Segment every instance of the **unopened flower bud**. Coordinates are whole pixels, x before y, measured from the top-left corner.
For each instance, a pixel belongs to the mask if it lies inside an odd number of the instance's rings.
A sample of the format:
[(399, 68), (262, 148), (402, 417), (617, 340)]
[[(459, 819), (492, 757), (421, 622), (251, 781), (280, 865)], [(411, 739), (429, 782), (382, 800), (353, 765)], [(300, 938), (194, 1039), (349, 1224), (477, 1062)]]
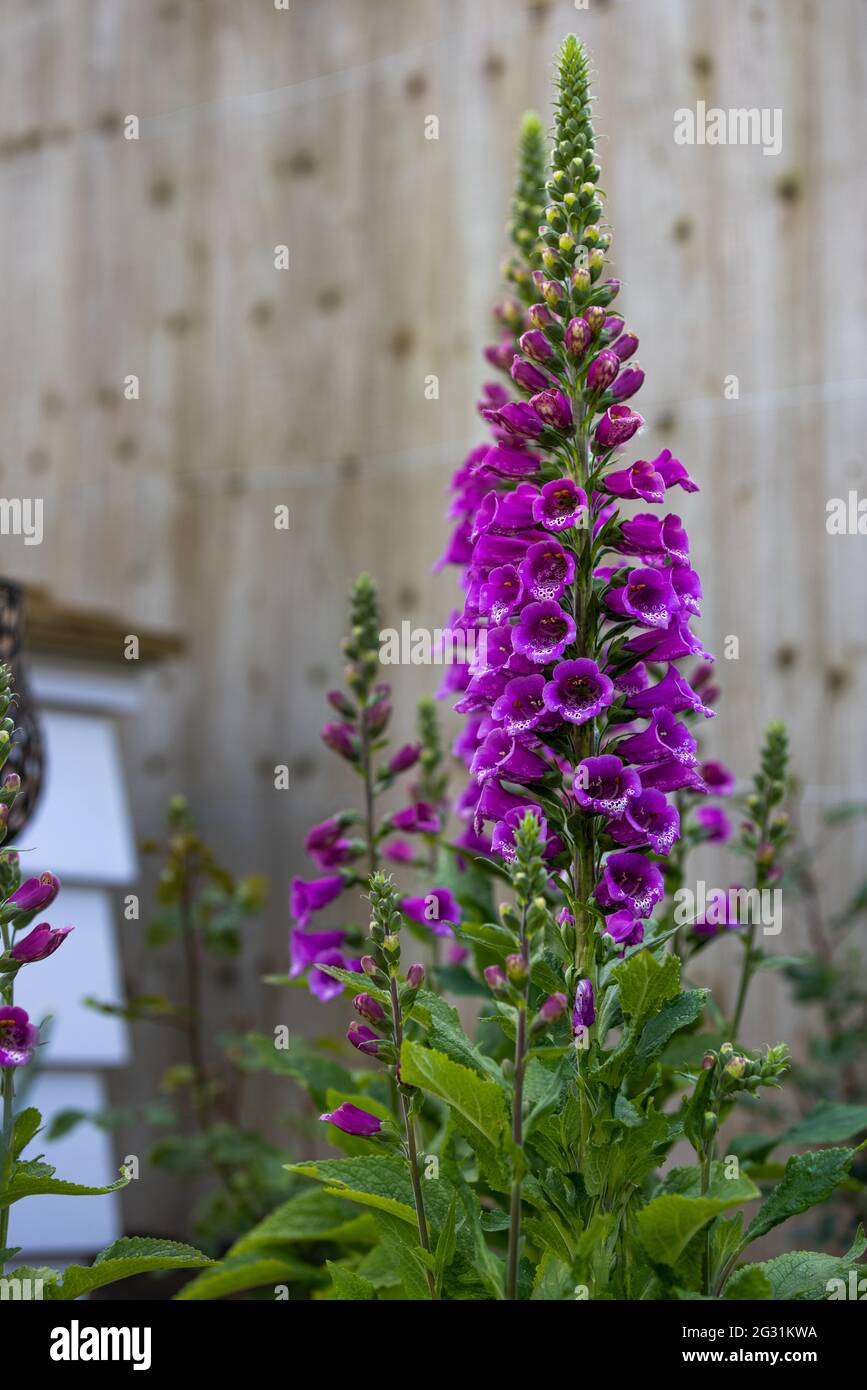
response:
[(582, 357), (588, 349), (592, 341), (592, 332), (588, 323), (584, 317), (577, 317), (570, 320), (565, 333), (565, 346), (570, 355), (576, 358)]
[(364, 974), (371, 978), (376, 977), (380, 972), (376, 961), (373, 956), (368, 954), (361, 957), (361, 967)]
[(616, 378), (620, 369), (620, 360), (611, 350), (603, 350), (594, 359), (590, 365), (586, 379), (588, 389), (593, 392), (605, 390)]
[(519, 343), (521, 349), (527, 356), (538, 362), (545, 362), (553, 356), (553, 350), (544, 333), (538, 329), (531, 329), (520, 336)]
[(384, 1009), (380, 1002), (368, 993), (359, 993), (353, 1000), (353, 1006), (358, 1013), (372, 1023), (381, 1024), (386, 1017)]
[(484, 977), (486, 982), (491, 990), (496, 993), (502, 992), (507, 987), (507, 978), (502, 968), (497, 965), (490, 965), (484, 969)]
[(425, 970), (423, 965), (419, 963), (415, 963), (408, 968), (407, 975), (407, 982), (411, 989), (419, 989), (423, 983), (425, 978)]
[(522, 985), (526, 982), (529, 977), (527, 964), (521, 954), (515, 953), (506, 957), (506, 971), (508, 978), (513, 984)]

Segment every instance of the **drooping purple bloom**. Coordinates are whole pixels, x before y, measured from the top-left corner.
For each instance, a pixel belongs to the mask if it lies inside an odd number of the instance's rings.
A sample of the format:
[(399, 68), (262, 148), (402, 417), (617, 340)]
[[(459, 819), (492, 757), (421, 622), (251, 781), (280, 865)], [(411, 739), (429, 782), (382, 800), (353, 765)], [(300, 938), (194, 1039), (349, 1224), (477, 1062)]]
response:
[(33, 877), (22, 882), (18, 889), (6, 900), (5, 907), (7, 913), (11, 908), (17, 914), (22, 915), (41, 910), (50, 905), (54, 900), (60, 888), (60, 881), (51, 871), (42, 873), (39, 877)]
[(502, 425), (510, 433), (520, 437), (537, 438), (542, 432), (544, 425), (529, 402), (508, 402), (496, 410), (485, 412), (492, 421)]
[(559, 599), (574, 579), (575, 570), (574, 557), (552, 538), (530, 546), (525, 559), (519, 567), (519, 574), (525, 591), (538, 601)]
[(613, 701), (614, 688), (610, 678), (600, 671), (595, 662), (588, 658), (579, 658), (558, 663), (553, 672), (551, 680), (544, 686), (542, 696), (545, 707), (571, 723), (579, 725), (594, 717)]
[(621, 371), (610, 388), (611, 395), (618, 401), (625, 401), (635, 395), (641, 388), (645, 379), (645, 373), (638, 363), (634, 363), (633, 365)]
[(405, 833), (435, 834), (439, 832), (441, 823), (440, 817), (433, 807), (424, 801), (419, 801), (399, 810), (390, 817), (391, 827)]
[(366, 1055), (376, 1056), (382, 1040), (371, 1028), (366, 1025), (353, 1021), (348, 1027), (346, 1036), (351, 1045)]
[(568, 398), (559, 390), (555, 388), (550, 388), (532, 396), (529, 403), (535, 412), (540, 421), (550, 428), (562, 431), (570, 429), (572, 424), (572, 409)]
[(486, 583), (482, 585), (480, 597), (481, 612), (490, 614), (495, 623), (500, 624), (503, 618), (512, 613), (520, 602), (523, 592), (519, 571), (513, 565), (509, 564), (492, 569)]
[(654, 462), (654, 467), (663, 479), (666, 488), (677, 485), (687, 492), (695, 492), (699, 491), (698, 485), (692, 480), (683, 464), (677, 459), (673, 457), (670, 450), (664, 449)]
[(349, 1102), (344, 1102), (333, 1111), (320, 1115), (321, 1120), (332, 1124), (343, 1132), (356, 1137), (371, 1137), (379, 1133), (382, 1128), (382, 1123), (379, 1118), (363, 1110)]
[(490, 776), (501, 776), (513, 781), (523, 782), (537, 780), (548, 771), (548, 763), (523, 745), (520, 740), (501, 727), (491, 731), (477, 749), (471, 762), (470, 770), (481, 784)]
[(541, 371), (530, 362), (516, 355), (511, 363), (510, 374), (514, 381), (525, 389), (535, 393), (547, 389), (551, 384), (550, 379)]
[(306, 880), (296, 877), (292, 880), (290, 896), (290, 912), (301, 928), (306, 927), (313, 913), (321, 910), (337, 898), (344, 889), (344, 879), (338, 875), (332, 875), (313, 880)]
[(547, 601), (529, 603), (524, 607), (513, 633), (513, 646), (516, 651), (525, 655), (536, 664), (544, 664), (560, 657), (567, 646), (574, 640), (576, 630), (573, 618), (555, 602)]
[(701, 773), (711, 792), (716, 795), (730, 795), (735, 791), (736, 779), (733, 773), (721, 763), (715, 760), (709, 760), (701, 764)]
[(530, 329), (520, 337), (519, 344), (523, 353), (537, 362), (547, 362), (554, 356), (554, 351), (544, 332), (538, 329)]
[(362, 992), (355, 996), (352, 1002), (357, 1013), (371, 1023), (377, 1025), (381, 1024), (385, 1019), (386, 1015), (383, 1006), (375, 997), (368, 993)]
[(512, 735), (526, 732), (536, 727), (547, 713), (546, 703), (543, 699), (545, 681), (541, 673), (527, 676), (518, 676), (508, 681), (504, 691), (495, 702), (492, 709), (494, 719), (503, 722), (506, 729)]
[(613, 913), (606, 915), (604, 931), (618, 944), (625, 948), (634, 945), (640, 944), (644, 938), (644, 923), (627, 909), (621, 909)]
[(448, 888), (432, 888), (426, 895), (402, 898), (400, 903), (401, 911), (411, 919), (430, 929), (435, 935), (446, 936), (452, 935), (452, 924), (461, 922), (461, 910), (456, 898)]
[(403, 745), (390, 759), (388, 765), (389, 771), (394, 774), (402, 773), (415, 765), (419, 758), (421, 751), (420, 745)]
[(506, 478), (530, 478), (538, 471), (539, 457), (529, 451), (517, 448), (509, 448), (504, 445), (498, 444), (487, 449), (478, 466), (482, 470), (489, 471)]
[(552, 857), (562, 852), (563, 845), (559, 836), (549, 833), (547, 823), (538, 806), (534, 802), (511, 809), (504, 819), (497, 822), (494, 828), (491, 844), (491, 852), (499, 855), (508, 862), (513, 862), (516, 854), (515, 834), (528, 812), (532, 813), (538, 823), (538, 837), (544, 844), (543, 853), (544, 857)]
[(545, 998), (536, 1015), (536, 1021), (545, 1026), (549, 1025), (559, 1020), (566, 1010), (568, 1001), (565, 994), (557, 992)]
[(348, 761), (357, 763), (359, 755), (359, 742), (354, 730), (350, 724), (337, 724), (330, 722), (323, 727), (321, 734), (322, 741), (335, 752)]
[(662, 503), (665, 497), (665, 485), (662, 477), (651, 462), (639, 460), (628, 468), (607, 473), (603, 480), (603, 485), (609, 493), (624, 499), (641, 499), (650, 503)]
[(649, 568), (638, 568), (630, 571), (627, 581), (624, 585), (606, 590), (605, 601), (611, 611), (621, 617), (630, 617), (639, 622), (655, 628), (667, 627), (672, 615), (678, 611), (679, 601), (666, 571)]
[(689, 539), (679, 516), (672, 513), (661, 519), (651, 513), (641, 513), (621, 523), (621, 537), (619, 548), (623, 553), (641, 556), (645, 558), (667, 557), (676, 565), (689, 565)]
[(680, 817), (676, 808), (668, 803), (664, 793), (653, 787), (645, 786), (640, 795), (631, 800), (625, 810), (625, 819), (647, 842), (655, 853), (666, 856), (680, 836)]
[(685, 724), (678, 720), (670, 709), (660, 707), (653, 710), (651, 723), (643, 732), (628, 737), (617, 743), (617, 750), (620, 755), (637, 764), (656, 763), (672, 756), (684, 765), (693, 766), (696, 761), (696, 741)]
[(641, 782), (637, 773), (624, 765), (620, 757), (608, 754), (589, 757), (578, 764), (573, 782), (573, 790), (577, 803), (585, 810), (614, 817), (622, 815), (630, 799), (635, 797), (641, 792)]
[(675, 713), (690, 709), (707, 717), (713, 717), (713, 711), (705, 707), (699, 697), (687, 681), (673, 665), (669, 665), (666, 675), (658, 682), (643, 689), (629, 694), (627, 703), (638, 714), (651, 715), (656, 708), (665, 708)]
[(344, 824), (340, 817), (333, 817), (310, 828), (305, 838), (304, 845), (305, 849), (318, 867), (324, 869), (332, 868), (349, 861), (353, 856), (353, 846), (343, 835)]
[(642, 783), (644, 788), (655, 788), (666, 793), (688, 788), (707, 794), (708, 788), (697, 769), (671, 758), (642, 768)]
[(695, 814), (698, 823), (705, 833), (705, 838), (711, 843), (723, 843), (731, 837), (732, 831), (732, 825), (722, 808), (711, 805), (698, 807)]
[(586, 978), (579, 981), (576, 990), (572, 1014), (572, 1022), (573, 1034), (577, 1037), (582, 1036), (586, 1029), (592, 1026), (596, 1019), (595, 1000), (592, 982)]
[(645, 422), (643, 417), (626, 405), (616, 404), (609, 407), (598, 423), (594, 434), (595, 446), (599, 451), (606, 451), (628, 442)]
[[(335, 951), (341, 946), (346, 934), (343, 930), (335, 930), (319, 932), (310, 932), (294, 927), (290, 934), (290, 954), (291, 960), (289, 978), (296, 978), (321, 959), (324, 953)], [(342, 987), (337, 981), (338, 990)]]
[(606, 861), (602, 883), (610, 900), (615, 903), (625, 903), (636, 916), (648, 917), (653, 907), (664, 896), (664, 882), (659, 868), (640, 854), (628, 851), (610, 853)]
[(633, 332), (627, 332), (619, 336), (611, 345), (611, 351), (615, 353), (621, 362), (625, 361), (633, 355), (637, 350), (639, 343), (638, 337)]
[(0, 1010), (0, 1067), (16, 1067), (28, 1063), (32, 1058), (39, 1036), (37, 1027), (31, 1023), (25, 1010), (15, 1006), (2, 1006)]
[(74, 929), (70, 927), (55, 929), (46, 922), (37, 925), (11, 948), (9, 955), (21, 963), (32, 963), (44, 960), (58, 949), (67, 935)]
[(534, 519), (547, 529), (556, 532), (575, 527), (581, 514), (587, 510), (587, 496), (583, 489), (568, 478), (553, 480), (543, 485), (533, 508)]

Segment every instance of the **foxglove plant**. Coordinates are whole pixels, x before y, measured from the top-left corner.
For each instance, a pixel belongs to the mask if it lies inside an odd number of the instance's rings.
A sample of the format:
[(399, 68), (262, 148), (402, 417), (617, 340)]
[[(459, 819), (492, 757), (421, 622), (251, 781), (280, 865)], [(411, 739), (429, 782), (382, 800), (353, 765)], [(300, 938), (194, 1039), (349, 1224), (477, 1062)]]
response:
[[(0, 1084), (2, 1091), (2, 1130), (0, 1134), (0, 1275), (4, 1275), (7, 1263), (17, 1261), (22, 1249), (9, 1245), (10, 1211), (16, 1203), (31, 1195), (89, 1196), (114, 1192), (127, 1185), (129, 1177), (123, 1169), (121, 1179), (108, 1186), (88, 1186), (55, 1178), (55, 1169), (41, 1159), (24, 1159), (23, 1153), (41, 1131), (43, 1118), (34, 1106), (18, 1107), (15, 1101), (40, 1046), (40, 1029), (14, 998), (19, 974), (37, 966), (62, 947), (73, 927), (56, 928), (33, 920), (51, 907), (61, 888), (58, 878), (50, 871), (22, 880), (18, 851), (0, 848), (0, 934), (3, 948), (0, 957)], [(74, 1299), (92, 1290), (150, 1270), (194, 1268), (212, 1263), (194, 1247), (160, 1239), (120, 1239), (99, 1255), (92, 1267), (71, 1265), (62, 1271), (19, 1264), (3, 1283), (19, 1290), (11, 1296), (64, 1300)], [(0, 665), (0, 771), (5, 764), (13, 747), (14, 722), (10, 712), (14, 703), (9, 668)], [(7, 773), (0, 787), (0, 845), (6, 838), (10, 810), (20, 790), (22, 781), (17, 773)]]
[[(347, 1247), (332, 1269), (332, 1297), (343, 1299), (647, 1299), (823, 1297), (823, 1283), (867, 1250), (862, 1232), (839, 1260), (805, 1251), (749, 1265), (742, 1261), (752, 1241), (823, 1200), (847, 1179), (857, 1150), (835, 1146), (795, 1155), (782, 1170), (717, 1158), (720, 1132), (734, 1103), (776, 1083), (787, 1064), (782, 1046), (753, 1055), (731, 1037), (674, 1068), (671, 1054), (699, 1028), (709, 991), (682, 986), (676, 927), (661, 912), (665, 875), (680, 842), (682, 808), (724, 788), (725, 771), (700, 762), (690, 716), (709, 717), (714, 693), (705, 665), (692, 684), (677, 666), (686, 659), (710, 660), (689, 627), (702, 595), (680, 516), (624, 508), (661, 506), (671, 490), (698, 491), (684, 466), (665, 449), (653, 460), (626, 461), (621, 452), (644, 422), (629, 403), (643, 382), (635, 336), (610, 308), (620, 284), (602, 277), (610, 236), (603, 223), (586, 53), (573, 37), (561, 51), (554, 139), (542, 224), (529, 236), (541, 131), (525, 123), (522, 180), (531, 184), (516, 201), (515, 240), (522, 256), (509, 269), (521, 305), (500, 311), (505, 333), (488, 359), (510, 376), (510, 387), (487, 388), (483, 410), (493, 441), (473, 451), (456, 477), (449, 559), (463, 567), (465, 600), (458, 622), (481, 637), (475, 662), (448, 675), (467, 723), (456, 744), (474, 779), (458, 806), (472, 821), (452, 848), (461, 862), (511, 886), (498, 920), (456, 919), (453, 929), (483, 975), (490, 1004), (474, 1041), (454, 1008), (412, 970), (400, 979), (398, 922), (412, 913), (370, 861), (373, 948), (357, 970), (323, 960), (321, 973), (357, 990), (349, 1040), (365, 1066), (344, 1085), (327, 1087), (324, 1119), (342, 1156), (293, 1166), (322, 1185), (321, 1201), (339, 1198), (362, 1207), (377, 1233), (372, 1250)], [(819, 1144), (844, 1138), (837, 1115), (827, 1125), (818, 1115), (809, 1136)], [(666, 1168), (674, 1146), (685, 1139), (696, 1153), (693, 1166)], [(435, 814), (416, 806), (406, 825), (427, 832)], [(373, 1069), (384, 1064), (395, 1085), (389, 1106)], [(716, 814), (704, 817), (703, 838), (721, 838), (725, 826)], [(746, 1228), (740, 1207), (762, 1200)], [(764, 821), (757, 807), (756, 843), (764, 843)]]

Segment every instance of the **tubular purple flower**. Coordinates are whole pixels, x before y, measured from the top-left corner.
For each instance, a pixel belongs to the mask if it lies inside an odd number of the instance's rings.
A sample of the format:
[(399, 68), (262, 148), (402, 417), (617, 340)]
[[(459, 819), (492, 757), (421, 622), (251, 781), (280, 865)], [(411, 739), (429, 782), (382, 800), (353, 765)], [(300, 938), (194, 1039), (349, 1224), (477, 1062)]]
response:
[(557, 992), (547, 997), (539, 1008), (536, 1019), (544, 1025), (555, 1023), (565, 1013), (567, 1006), (567, 999), (565, 993)]
[(26, 879), (19, 887), (4, 903), (4, 912), (8, 915), (22, 915), (42, 910), (53, 902), (60, 888), (60, 880), (48, 870), (37, 877)]
[(572, 425), (572, 408), (568, 399), (559, 389), (548, 389), (532, 396), (529, 403), (540, 421), (550, 428), (563, 431), (570, 429)]
[(535, 543), (528, 549), (526, 558), (521, 564), (518, 571), (524, 590), (535, 599), (541, 601), (558, 599), (573, 582), (575, 573), (574, 557), (553, 539)]
[(522, 583), (518, 569), (514, 565), (509, 564), (493, 568), (486, 582), (482, 586), (480, 596), (480, 608), (483, 613), (489, 613), (495, 624), (501, 623), (503, 618), (511, 614), (519, 604), (523, 595)]
[(604, 391), (612, 384), (617, 376), (621, 366), (620, 360), (614, 352), (608, 349), (603, 349), (592, 361), (587, 373), (586, 383), (589, 391), (594, 392)]
[(647, 917), (656, 903), (664, 896), (664, 885), (662, 875), (658, 868), (639, 853), (617, 851), (610, 854), (606, 862), (600, 889), (609, 902), (625, 903), (637, 917)]
[(610, 388), (611, 394), (617, 401), (625, 401), (635, 395), (641, 388), (645, 379), (645, 373), (637, 362), (630, 367), (620, 372)]
[(342, 876), (327, 876), (319, 879), (306, 881), (298, 877), (292, 879), (290, 897), (290, 913), (302, 928), (306, 927), (313, 913), (321, 910), (337, 898), (343, 890), (345, 885)]
[(672, 756), (685, 765), (691, 766), (695, 764), (697, 743), (686, 725), (679, 721), (671, 710), (666, 708), (655, 708), (652, 712), (652, 720), (648, 727), (640, 733), (632, 735), (618, 742), (617, 752), (632, 762), (640, 764), (660, 762)]
[(15, 1067), (24, 1065), (31, 1060), (39, 1038), (38, 1029), (31, 1023), (26, 1010), (13, 1006), (0, 1007), (0, 1067)]
[(353, 1021), (348, 1027), (346, 1036), (350, 1044), (365, 1055), (376, 1056), (383, 1040), (368, 1026)]
[(356, 1137), (371, 1137), (379, 1133), (382, 1128), (382, 1123), (379, 1118), (363, 1110), (349, 1102), (344, 1102), (333, 1111), (320, 1115), (321, 1120), (332, 1124), (343, 1132)]
[(530, 362), (516, 355), (511, 365), (510, 374), (515, 382), (526, 390), (534, 393), (546, 390), (552, 384), (549, 378)]
[(627, 909), (621, 909), (613, 913), (606, 915), (604, 931), (619, 945), (625, 947), (641, 944), (644, 938), (644, 924)]
[(21, 963), (32, 963), (44, 960), (60, 947), (66, 937), (75, 928), (69, 927), (54, 929), (47, 923), (41, 923), (36, 926), (24, 937), (13, 945), (9, 953), (12, 958)]
[(523, 353), (528, 357), (538, 362), (545, 362), (550, 360), (554, 354), (553, 348), (544, 333), (537, 329), (530, 329), (520, 337), (519, 344)]
[(566, 349), (574, 358), (579, 359), (584, 356), (591, 344), (593, 336), (590, 327), (585, 318), (581, 317), (571, 318), (567, 326), (564, 339)]
[(605, 601), (608, 608), (620, 617), (631, 617), (641, 623), (656, 628), (667, 627), (672, 616), (679, 610), (679, 600), (666, 572), (651, 568), (639, 568), (630, 571), (626, 583), (620, 587), (607, 589)]
[(522, 610), (512, 636), (514, 651), (525, 654), (533, 663), (542, 664), (557, 659), (575, 638), (576, 629), (573, 618), (554, 601), (530, 602)]
[(714, 843), (723, 843), (731, 837), (732, 831), (732, 825), (724, 811), (719, 807), (710, 805), (698, 807), (695, 814), (697, 822), (704, 833), (704, 838), (708, 841)]
[(620, 757), (605, 754), (586, 758), (578, 764), (573, 782), (573, 790), (577, 803), (585, 810), (614, 817), (622, 815), (626, 810), (630, 799), (635, 798), (641, 792), (641, 780), (637, 773), (624, 765)]
[(322, 741), (330, 748), (346, 760), (354, 763), (358, 761), (359, 753), (359, 744), (357, 736), (351, 725), (343, 724), (327, 723), (323, 728), (321, 734)]
[(503, 722), (507, 731), (512, 735), (526, 732), (536, 727), (548, 712), (543, 697), (545, 679), (541, 674), (518, 676), (508, 682), (503, 692), (493, 705), (492, 714), (494, 719)]
[(634, 333), (628, 332), (621, 335), (611, 345), (611, 351), (617, 355), (618, 359), (622, 362), (626, 361), (636, 352), (639, 345), (639, 339)]
[(553, 480), (543, 485), (533, 508), (533, 518), (547, 529), (557, 532), (571, 528), (577, 525), (582, 513), (586, 512), (588, 504), (585, 491), (568, 478)]
[(591, 981), (585, 978), (579, 981), (576, 989), (572, 1014), (572, 1024), (573, 1034), (577, 1037), (581, 1037), (587, 1029), (594, 1024), (596, 1016), (594, 990)]
[(354, 997), (352, 1002), (356, 1012), (370, 1023), (380, 1025), (386, 1018), (385, 1010), (380, 1002), (368, 993), (362, 992)]
[(416, 764), (420, 756), (422, 746), (415, 744), (402, 746), (390, 759), (388, 765), (389, 771), (394, 774), (402, 773)]
[(626, 405), (615, 404), (609, 407), (597, 424), (594, 436), (595, 446), (601, 452), (618, 447), (630, 440), (645, 422), (643, 417)]
[(390, 817), (391, 828), (407, 833), (438, 834), (441, 823), (440, 816), (428, 803), (420, 801), (399, 810)]
[(432, 888), (425, 896), (413, 896), (402, 898), (400, 902), (401, 911), (408, 917), (424, 926), (429, 927), (435, 935), (452, 936), (452, 923), (459, 923), (461, 919), (461, 909), (454, 895), (447, 888)]
[(601, 711), (612, 703), (614, 692), (613, 682), (601, 672), (595, 662), (586, 657), (560, 662), (554, 669), (551, 680), (545, 684), (542, 697), (545, 708), (573, 724), (580, 725), (597, 716)]
[(419, 989), (425, 981), (425, 969), (423, 965), (419, 963), (415, 963), (410, 966), (407, 972), (407, 983), (411, 989)]

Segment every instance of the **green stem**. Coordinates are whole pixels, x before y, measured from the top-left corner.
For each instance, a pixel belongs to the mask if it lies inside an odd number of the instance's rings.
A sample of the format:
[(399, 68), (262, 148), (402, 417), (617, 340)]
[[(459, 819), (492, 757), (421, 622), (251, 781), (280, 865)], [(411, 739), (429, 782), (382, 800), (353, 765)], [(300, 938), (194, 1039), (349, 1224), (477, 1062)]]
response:
[(520, 953), (524, 968), (525, 980), (519, 1005), (516, 1030), (514, 1091), (512, 1111), (513, 1173), (510, 1202), (510, 1219), (507, 1264), (506, 1298), (511, 1301), (517, 1299), (521, 1217), (521, 1195), (523, 1172), (515, 1166), (523, 1161), (523, 1092), (527, 1050), (527, 1017), (530, 980), (529, 945), (525, 907), (522, 914)]
[[(405, 1146), (414, 1198), (419, 1239), (422, 1249), (430, 1255), (431, 1249), (419, 1172), (415, 1131), (408, 1098), (401, 1089), (400, 1096), (400, 1107), (404, 1130)], [(390, 991), (394, 1032), (394, 1042), (396, 1053), (399, 1060), (402, 1043), (402, 1016), (396, 975), (392, 973), (390, 979)], [(432, 1272), (426, 1267), (425, 1271), (431, 1300), (438, 1301), (438, 1294)]]

